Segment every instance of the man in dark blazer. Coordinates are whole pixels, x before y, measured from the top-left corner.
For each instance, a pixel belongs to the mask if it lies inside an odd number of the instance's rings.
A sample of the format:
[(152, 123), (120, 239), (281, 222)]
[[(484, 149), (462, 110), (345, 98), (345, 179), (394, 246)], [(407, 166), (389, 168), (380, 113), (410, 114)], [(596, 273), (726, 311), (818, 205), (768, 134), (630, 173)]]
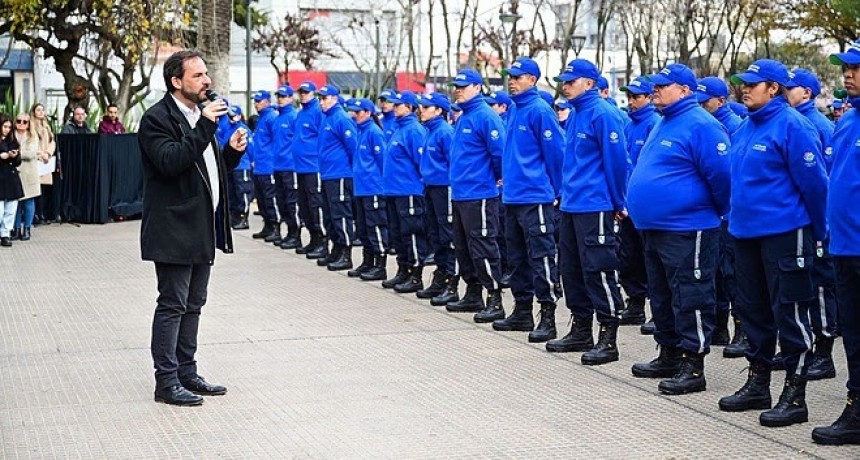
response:
[(164, 79), (169, 94), (144, 113), (138, 134), (144, 173), (144, 194), (141, 230), (141, 258), (155, 262), (159, 294), (153, 321), (151, 349), (155, 370), (155, 401), (177, 405), (199, 405), (204, 401), (200, 395), (224, 395), (226, 387), (207, 382), (198, 374), (195, 358), (200, 311), (207, 299), (207, 287), (216, 247), (226, 253), (233, 251), (228, 209), (225, 173), (237, 165), (247, 145), (247, 133), (242, 128), (236, 131), (221, 151), (216, 141), (217, 118), (227, 113), (227, 103), (219, 99), (202, 106), (211, 83), (202, 55), (196, 51), (180, 51), (169, 57), (164, 65)]

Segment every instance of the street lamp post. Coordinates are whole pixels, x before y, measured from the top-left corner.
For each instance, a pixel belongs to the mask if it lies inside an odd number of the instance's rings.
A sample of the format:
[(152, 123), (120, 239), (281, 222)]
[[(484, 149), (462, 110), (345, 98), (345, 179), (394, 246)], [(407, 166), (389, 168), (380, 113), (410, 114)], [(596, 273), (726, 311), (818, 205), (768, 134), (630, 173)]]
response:
[[(250, 7), (251, 0), (245, 0), (245, 9), (246, 23), (245, 27), (246, 31), (246, 95), (245, 99), (246, 105), (246, 113), (249, 117), (251, 113), (251, 95), (252, 91), (251, 74), (251, 30), (252, 22), (251, 5)], [(229, 98), (229, 89), (227, 95)]]
[(575, 54), (575, 58), (577, 58), (583, 48), (586, 41), (586, 37), (581, 35), (575, 35), (571, 37), (570, 42), (572, 48)]
[(373, 12), (375, 27), (375, 97), (378, 98), (381, 92), (381, 42), (380, 23), (383, 12), (380, 10), (374, 10)]
[[(500, 9), (499, 18), (502, 24), (504, 36), (504, 46), (502, 68), (506, 69), (510, 60), (509, 54), (511, 46), (511, 42), (516, 32), (516, 23), (522, 16), (512, 12), (505, 12)], [(504, 72), (502, 78), (504, 90), (507, 90), (508, 78), (507, 74)]]

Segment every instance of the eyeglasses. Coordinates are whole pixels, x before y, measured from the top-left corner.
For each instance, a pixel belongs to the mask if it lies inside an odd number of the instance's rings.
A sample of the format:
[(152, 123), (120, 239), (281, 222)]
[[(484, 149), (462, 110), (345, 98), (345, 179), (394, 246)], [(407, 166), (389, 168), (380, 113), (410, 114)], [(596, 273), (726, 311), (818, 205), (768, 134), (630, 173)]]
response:
[(24, 120), (18, 119), (17, 121), (16, 119), (16, 124), (29, 124), (29, 120)]

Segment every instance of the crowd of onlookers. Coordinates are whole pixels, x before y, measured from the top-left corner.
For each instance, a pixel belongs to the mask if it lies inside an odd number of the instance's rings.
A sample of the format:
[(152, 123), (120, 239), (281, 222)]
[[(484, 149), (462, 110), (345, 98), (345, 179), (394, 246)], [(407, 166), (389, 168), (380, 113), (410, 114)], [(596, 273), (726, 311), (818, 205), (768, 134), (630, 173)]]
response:
[[(56, 137), (50, 125), (44, 104), (36, 103), (28, 111), (12, 116), (0, 112), (0, 247), (11, 247), (13, 241), (27, 241), (31, 239), (31, 228), (35, 225), (51, 224), (59, 219), (59, 191), (53, 186), (59, 180), (58, 155)], [(87, 110), (80, 106), (74, 109), (71, 118), (61, 129), (60, 134), (91, 134), (95, 132), (86, 124)], [(118, 106), (110, 104), (98, 128), (98, 133), (109, 134), (125, 134), (125, 129), (118, 115)]]

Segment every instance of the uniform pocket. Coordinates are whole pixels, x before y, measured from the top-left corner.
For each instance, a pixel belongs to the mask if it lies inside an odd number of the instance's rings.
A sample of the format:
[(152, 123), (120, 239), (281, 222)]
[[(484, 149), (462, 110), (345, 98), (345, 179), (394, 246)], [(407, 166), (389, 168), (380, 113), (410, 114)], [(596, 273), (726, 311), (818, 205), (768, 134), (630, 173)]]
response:
[(812, 273), (811, 269), (813, 261), (813, 257), (809, 256), (803, 256), (799, 257), (785, 257), (778, 260), (779, 278), (779, 298), (781, 303), (791, 303), (810, 300), (815, 297), (815, 291), (812, 278)]
[[(543, 226), (543, 230), (541, 227), (533, 227), (528, 230), (529, 248), (530, 258), (535, 259), (541, 259), (545, 257), (554, 257), (556, 250), (552, 229), (547, 226)], [(548, 232), (544, 230), (551, 230)]]
[(469, 252), (473, 258), (490, 259), (499, 259), (499, 250), (497, 245), (495, 231), (490, 235), (484, 236), (484, 229), (479, 228), (471, 230), (469, 237)]
[(716, 296), (714, 282), (700, 281), (686, 281), (678, 284), (679, 306), (682, 311), (702, 310), (713, 306), (716, 302)]
[(583, 239), (585, 260), (583, 262), (583, 266), (586, 271), (594, 272), (613, 271), (618, 270), (618, 261), (616, 253), (616, 244), (614, 235), (607, 234), (605, 235), (588, 235)]

